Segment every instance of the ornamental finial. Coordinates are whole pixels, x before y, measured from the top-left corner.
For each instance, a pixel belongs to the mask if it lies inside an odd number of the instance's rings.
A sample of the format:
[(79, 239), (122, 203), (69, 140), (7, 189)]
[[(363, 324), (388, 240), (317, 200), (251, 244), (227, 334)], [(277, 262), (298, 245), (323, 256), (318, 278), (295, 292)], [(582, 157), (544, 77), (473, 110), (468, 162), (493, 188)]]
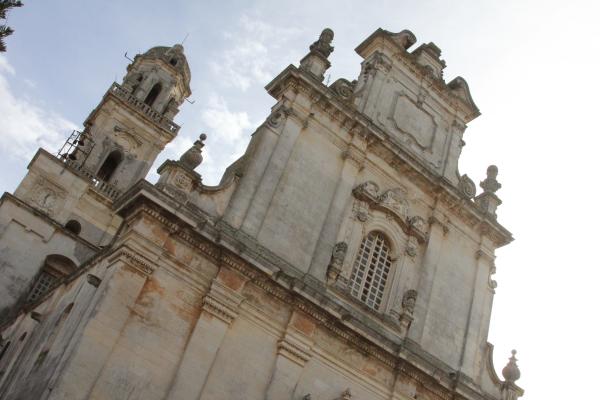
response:
[(497, 181), (498, 169), (496, 165), (490, 165), (487, 169), (487, 176), (484, 181), (480, 182), (480, 186), (484, 191), (484, 193), (494, 193), (501, 188), (501, 184)]
[(309, 48), (311, 51), (318, 52), (326, 58), (333, 52), (334, 48), (331, 44), (333, 40), (334, 36), (334, 32), (329, 28), (325, 28), (321, 33), (318, 40), (313, 43)]
[(196, 168), (199, 164), (200, 165), (203, 159), (202, 154), (202, 149), (204, 146), (204, 140), (206, 140), (207, 136), (206, 134), (202, 133), (199, 138), (199, 140), (196, 140), (191, 148), (189, 149), (180, 157), (179, 162), (185, 167), (192, 170)]
[(516, 350), (512, 350), (512, 355), (509, 359), (509, 361), (502, 371), (503, 376), (507, 382), (513, 383), (520, 378), (520, 371), (516, 363), (517, 360), (515, 356), (516, 354)]

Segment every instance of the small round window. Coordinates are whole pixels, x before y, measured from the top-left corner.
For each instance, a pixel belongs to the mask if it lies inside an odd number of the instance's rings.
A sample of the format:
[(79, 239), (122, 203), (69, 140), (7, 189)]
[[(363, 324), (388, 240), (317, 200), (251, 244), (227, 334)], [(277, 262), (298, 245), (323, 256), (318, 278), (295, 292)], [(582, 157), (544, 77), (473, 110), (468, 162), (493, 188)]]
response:
[(69, 220), (65, 225), (65, 229), (66, 229), (76, 235), (80, 235), (79, 234), (81, 231), (81, 226), (79, 222), (75, 220)]

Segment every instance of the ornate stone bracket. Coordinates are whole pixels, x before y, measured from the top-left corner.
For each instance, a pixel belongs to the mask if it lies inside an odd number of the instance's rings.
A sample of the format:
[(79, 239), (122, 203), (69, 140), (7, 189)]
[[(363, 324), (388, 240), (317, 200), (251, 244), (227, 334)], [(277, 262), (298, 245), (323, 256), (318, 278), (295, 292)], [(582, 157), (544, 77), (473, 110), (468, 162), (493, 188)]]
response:
[(396, 303), (393, 307), (391, 311), (391, 315), (397, 319), (400, 327), (400, 335), (403, 339), (408, 333), (408, 331), (413, 320), (413, 316), (417, 295), (417, 291), (412, 289), (408, 289), (403, 295), (400, 304)]
[(339, 242), (334, 245), (333, 253), (332, 254), (330, 263), (327, 270), (327, 280), (330, 285), (337, 282), (340, 272), (342, 271), (344, 262), (348, 248), (347, 242)]

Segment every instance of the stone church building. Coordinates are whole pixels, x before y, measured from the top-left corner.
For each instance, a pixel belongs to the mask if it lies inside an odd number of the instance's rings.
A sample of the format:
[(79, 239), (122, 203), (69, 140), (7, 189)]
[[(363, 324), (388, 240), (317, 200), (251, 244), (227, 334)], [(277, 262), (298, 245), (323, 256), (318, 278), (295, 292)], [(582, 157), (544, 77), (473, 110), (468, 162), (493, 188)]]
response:
[(173, 120), (190, 92), (191, 73), (181, 45), (153, 48), (133, 59), (121, 83), (113, 83), (78, 131), (74, 132), (57, 154), (40, 148), (29, 164), (28, 173), (13, 194), (4, 193), (0, 202), (0, 399), (151, 399), (438, 400), (517, 400), (524, 392), (515, 382), (520, 374), (513, 354), (499, 378), (492, 364), (493, 346), (487, 342), (494, 291), (494, 250), (511, 242), (511, 233), (497, 221), (497, 167), (490, 166), (478, 192), (474, 181), (457, 170), (467, 124), (480, 115), (464, 78), (445, 81), (440, 49), (432, 42), (413, 47), (417, 38), (409, 31), (394, 33), (379, 28), (355, 48), (363, 60), (356, 80), (339, 79), (329, 85), (323, 83), (332, 50), (333, 31), (325, 29), (297, 66), (288, 66), (265, 87), (275, 101), (270, 113), (254, 133), (244, 155), (227, 168), (218, 186), (205, 185), (200, 174), (205, 134), (177, 160), (167, 160), (157, 169), (160, 177), (155, 185), (144, 180), (157, 156), (181, 129)]

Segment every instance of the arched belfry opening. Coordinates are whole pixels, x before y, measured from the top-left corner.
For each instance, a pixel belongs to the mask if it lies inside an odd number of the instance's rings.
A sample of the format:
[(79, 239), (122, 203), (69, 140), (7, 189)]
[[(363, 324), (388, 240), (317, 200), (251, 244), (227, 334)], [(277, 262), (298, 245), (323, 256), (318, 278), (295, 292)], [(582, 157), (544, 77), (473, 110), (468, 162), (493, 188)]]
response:
[(122, 161), (124, 155), (118, 150), (113, 150), (106, 158), (104, 162), (98, 171), (97, 178), (103, 181), (108, 182), (113, 175), (119, 165)]
[(162, 87), (161, 83), (156, 83), (151, 89), (148, 93), (147, 97), (144, 101), (145, 104), (151, 107), (152, 107), (162, 89)]

